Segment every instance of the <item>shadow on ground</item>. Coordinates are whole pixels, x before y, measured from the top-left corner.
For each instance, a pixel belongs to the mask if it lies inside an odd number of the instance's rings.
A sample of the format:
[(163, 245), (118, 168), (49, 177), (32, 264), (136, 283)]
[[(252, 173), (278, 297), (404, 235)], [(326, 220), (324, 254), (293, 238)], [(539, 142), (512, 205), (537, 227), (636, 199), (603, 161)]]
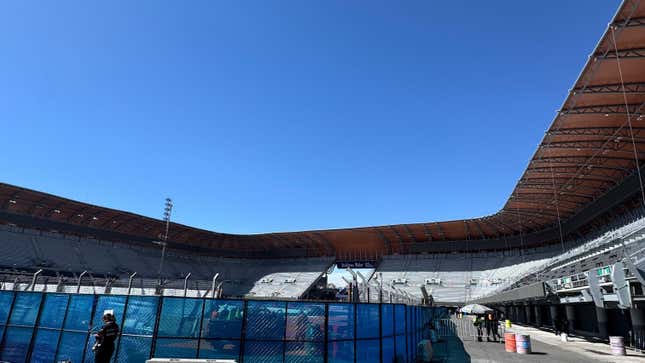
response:
[(432, 362), (435, 363), (471, 363), (471, 359), (470, 356), (466, 350), (462, 341), (456, 337), (446, 337), (433, 345), (434, 354)]

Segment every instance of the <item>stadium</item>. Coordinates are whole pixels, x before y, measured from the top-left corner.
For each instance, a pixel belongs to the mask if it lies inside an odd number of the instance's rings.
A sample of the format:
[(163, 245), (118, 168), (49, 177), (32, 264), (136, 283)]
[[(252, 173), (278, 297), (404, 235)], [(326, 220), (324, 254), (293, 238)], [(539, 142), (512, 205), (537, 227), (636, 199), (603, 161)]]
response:
[[(471, 361), (455, 347), (476, 336), (448, 314), (457, 308), (474, 302), (491, 307), (517, 326), (552, 332), (557, 321), (567, 321), (569, 335), (610, 347), (610, 338), (620, 337), (631, 355), (645, 349), (645, 194), (641, 159), (645, 159), (645, 1), (625, 0), (613, 17), (502, 209), (491, 215), (473, 219), (341, 229), (241, 235), (219, 233), (171, 222), (172, 201), (167, 201), (165, 219), (156, 219), (73, 200), (0, 182), (0, 362), (93, 362), (91, 329), (101, 324), (102, 311), (112, 308), (121, 327), (113, 360), (117, 362), (142, 362), (152, 358), (193, 358), (230, 359), (240, 362), (417, 362), (417, 348), (429, 323), (452, 322), (453, 329), (437, 329), (440, 339), (434, 350), (437, 361)], [(352, 271), (344, 289), (329, 285), (327, 278), (335, 268)]]

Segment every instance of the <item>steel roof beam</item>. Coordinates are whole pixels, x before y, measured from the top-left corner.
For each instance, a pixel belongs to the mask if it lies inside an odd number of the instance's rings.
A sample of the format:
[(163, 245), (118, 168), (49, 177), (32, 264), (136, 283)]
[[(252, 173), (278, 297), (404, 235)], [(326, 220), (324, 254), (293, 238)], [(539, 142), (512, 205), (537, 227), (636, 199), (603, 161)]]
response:
[[(504, 231), (490, 221), (489, 222), (488, 218), (483, 218), (479, 220), (490, 228), (499, 236), (504, 234)], [(503, 228), (507, 228), (511, 231), (513, 230), (509, 228), (505, 225), (500, 222), (497, 222), (503, 225), (505, 227)]]
[(439, 233), (439, 237), (440, 235), (441, 239), (445, 241), (446, 239), (446, 237), (440, 223), (435, 222), (436, 227), (437, 226)]
[(322, 233), (318, 232), (313, 233), (320, 238), (325, 244), (330, 251), (335, 254), (336, 250), (335, 250), (334, 246), (329, 239), (325, 237)]
[[(610, 84), (604, 84), (593, 86), (588, 86), (585, 88), (577, 88), (572, 91), (574, 95), (577, 94), (623, 94), (623, 85), (620, 83), (614, 83)], [(637, 94), (635, 95), (645, 94), (645, 83), (641, 82), (633, 82), (631, 83), (625, 83), (625, 93), (628, 94)]]
[(44, 203), (50, 197), (44, 197), (38, 200), (39, 201), (34, 202), (32, 206), (27, 212), (28, 215), (33, 215), (36, 210), (38, 207), (42, 207), (42, 208), (46, 207), (41, 203)]
[[(537, 182), (531, 181), (527, 182), (518, 183), (518, 188), (528, 188), (526, 189), (537, 188), (545, 187), (553, 192), (553, 182), (543, 182), (539, 183)], [(596, 196), (597, 187), (591, 187), (583, 185), (577, 185), (578, 188), (580, 188), (589, 190), (593, 193), (588, 195), (592, 196)], [(570, 190), (574, 188), (572, 186), (566, 190)], [(558, 193), (563, 190), (556, 190)], [(576, 192), (580, 192), (577, 189)]]
[[(545, 160), (558, 160), (559, 162), (568, 161), (577, 162), (581, 160), (585, 161), (589, 161), (591, 156), (556, 156), (552, 156), (544, 155), (539, 158), (532, 161), (533, 162), (541, 162), (539, 161), (549, 162)], [(625, 157), (613, 155), (603, 155), (599, 156), (595, 156), (592, 160), (596, 160), (604, 162), (610, 162), (613, 160), (625, 160), (633, 162), (633, 157)], [(587, 162), (581, 164), (582, 166), (591, 165), (598, 165), (596, 164), (590, 164)], [(575, 159), (577, 161), (571, 161)]]
[(638, 18), (631, 18), (625, 21), (619, 21), (612, 24), (610, 25), (620, 28), (641, 27), (645, 27), (645, 17), (642, 17)]
[[(126, 227), (132, 222), (137, 220), (138, 218), (135, 216), (128, 218), (124, 218), (114, 226), (111, 228), (118, 231), (123, 227)], [(154, 236), (157, 238), (159, 238), (159, 236)]]
[(617, 59), (615, 58), (626, 59), (645, 58), (645, 48), (633, 48), (629, 49), (619, 49), (617, 53), (613, 51), (603, 54), (597, 54), (592, 57), (595, 59), (600, 60)]
[(516, 227), (512, 224), (505, 223), (507, 218), (505, 214), (500, 211), (492, 216), (482, 217), (483, 220), (490, 225), (499, 225), (503, 227), (502, 232), (507, 233), (503, 229), (507, 230), (511, 234), (516, 233)]
[(427, 241), (431, 241), (433, 240), (431, 231), (430, 230), (426, 223), (422, 223), (422, 225), (424, 232)]
[(404, 224), (403, 227), (408, 235), (410, 239), (410, 241), (414, 242), (418, 242), (417, 239), (412, 232), (407, 224)]
[(321, 245), (325, 247), (326, 253), (330, 256), (334, 255), (335, 253), (333, 246), (328, 240), (324, 239), (321, 238), (322, 242), (314, 239), (313, 237), (306, 233), (302, 233), (303, 237), (308, 240), (313, 245)]
[[(534, 198), (537, 200), (545, 200), (549, 198), (552, 199), (553, 197), (553, 193), (545, 192), (542, 193), (538, 192), (531, 192), (527, 193), (516, 193), (517, 198), (522, 198), (526, 197), (530, 198)], [(588, 197), (580, 198), (582, 197), (573, 197), (579, 199), (572, 199), (571, 200), (572, 196), (558, 195), (558, 202), (573, 203), (579, 205), (587, 203), (592, 199)]]
[(573, 168), (588, 167), (588, 169), (618, 171), (624, 173), (630, 173), (634, 170), (622, 167), (611, 166), (595, 164), (587, 164), (572, 163), (560, 162), (558, 163), (551, 163), (558, 165), (548, 166), (544, 166), (538, 167), (529, 165), (527, 168), (528, 171), (550, 171), (551, 168), (556, 169)]
[(564, 109), (559, 111), (559, 115), (575, 115), (598, 114), (608, 115), (615, 114), (627, 114), (627, 110), (632, 116), (640, 115), (640, 104), (628, 104), (626, 108), (624, 104), (614, 104), (610, 105), (601, 105), (583, 106), (575, 107), (568, 109)]
[(481, 236), (482, 239), (486, 239), (486, 236), (478, 222), (475, 220), (470, 220), (471, 223), (473, 223)]
[(619, 182), (612, 178), (597, 176), (598, 175), (586, 174), (558, 173), (553, 176), (537, 176), (527, 175), (523, 176), (521, 180), (563, 180), (561, 179), (569, 180), (572, 178), (583, 180), (602, 182), (607, 182), (612, 183), (617, 185)]
[[(537, 190), (538, 191), (546, 191), (542, 194), (549, 194), (553, 195), (554, 191), (552, 185), (542, 184), (524, 184), (519, 188), (524, 188), (533, 191)], [(586, 198), (591, 200), (595, 199), (594, 194), (587, 194), (578, 192), (566, 191), (559, 191), (558, 196), (567, 195)], [(523, 191), (515, 192), (520, 193), (524, 193)]]
[[(588, 86), (584, 89), (582, 88), (575, 89), (571, 92), (575, 95), (578, 94), (623, 94), (623, 85), (619, 83), (615, 83), (611, 84)], [(624, 93), (629, 94), (645, 94), (645, 83), (641, 82), (635, 82), (631, 83), (624, 83)]]
[[(556, 203), (554, 203), (555, 199), (551, 198), (540, 198), (532, 197), (514, 196), (513, 201), (520, 203), (524, 203), (544, 205), (544, 204), (551, 205), (555, 206)], [(562, 202), (573, 207), (568, 207), (564, 206), (564, 208), (570, 209), (574, 209), (580, 206), (582, 203), (573, 201), (561, 199), (559, 198), (557, 203), (559, 207), (563, 207)], [(545, 195), (547, 194), (542, 194)]]
[(84, 218), (84, 212), (91, 208), (87, 207), (81, 207), (83, 208), (76, 209), (70, 214), (66, 220), (66, 222), (71, 223), (71, 220), (76, 217)]
[(400, 234), (396, 228), (392, 225), (389, 226), (389, 227), (394, 233), (398, 240), (399, 244), (400, 251), (403, 251), (404, 243), (404, 242)]
[[(622, 142), (621, 147), (632, 146), (632, 136), (624, 136), (613, 137), (609, 136), (601, 139), (569, 140), (551, 141), (539, 146), (540, 149), (557, 148), (577, 148), (596, 149), (600, 149), (607, 144), (611, 145), (612, 140), (617, 147)], [(638, 144), (642, 144), (645, 143), (645, 138), (634, 136), (633, 141)], [(617, 151), (621, 151), (621, 149), (611, 148), (607, 150)]]
[(392, 254), (392, 244), (389, 239), (386, 238), (384, 234), (381, 230), (380, 228), (375, 228), (375, 229), (380, 237), (384, 243), (388, 254)]
[(11, 194), (11, 195), (5, 202), (2, 207), (3, 210), (7, 210), (12, 201), (16, 201), (16, 200), (20, 193), (20, 191), (15, 191), (15, 192)]
[[(529, 199), (525, 199), (516, 198), (509, 200), (509, 204), (510, 203), (520, 204), (513, 208), (517, 209), (517, 206), (521, 210), (534, 209), (529, 206), (537, 206), (536, 211), (542, 211), (549, 210), (553, 209), (555, 214), (555, 204), (541, 200)], [(570, 212), (574, 211), (578, 209), (579, 205), (571, 206), (573, 205), (566, 205), (558, 204), (560, 212), (565, 211)], [(519, 207), (519, 205), (523, 205), (524, 207)], [(557, 214), (551, 215), (557, 217)]]
[[(548, 136), (625, 136), (630, 137), (626, 122), (623, 125), (594, 127), (575, 127), (561, 128), (547, 131), (545, 134)], [(645, 127), (632, 126), (632, 130), (639, 131), (645, 131)], [(626, 135), (616, 135), (620, 132), (624, 133)]]
[(504, 210), (509, 214), (517, 216), (517, 214), (524, 215), (546, 219), (551, 220), (551, 218), (557, 218), (557, 214), (546, 213), (540, 209), (532, 208), (516, 208), (515, 207)]
[(468, 222), (467, 220), (463, 220), (465, 233), (466, 235), (466, 240), (470, 240), (470, 231), (469, 227)]

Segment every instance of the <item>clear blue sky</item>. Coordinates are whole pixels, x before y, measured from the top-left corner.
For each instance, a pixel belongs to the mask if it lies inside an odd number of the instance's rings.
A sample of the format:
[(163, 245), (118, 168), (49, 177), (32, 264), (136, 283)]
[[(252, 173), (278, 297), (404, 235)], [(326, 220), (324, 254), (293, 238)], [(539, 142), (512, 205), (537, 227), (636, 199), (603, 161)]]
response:
[(0, 4), (0, 180), (78, 200), (161, 218), (164, 197), (171, 196), (175, 202), (174, 219), (180, 223), (224, 232), (248, 233), (375, 225), (457, 219), (494, 213), (503, 205), (573, 83), (618, 6), (619, 0), (519, 1), (152, 1), (5, 1)]

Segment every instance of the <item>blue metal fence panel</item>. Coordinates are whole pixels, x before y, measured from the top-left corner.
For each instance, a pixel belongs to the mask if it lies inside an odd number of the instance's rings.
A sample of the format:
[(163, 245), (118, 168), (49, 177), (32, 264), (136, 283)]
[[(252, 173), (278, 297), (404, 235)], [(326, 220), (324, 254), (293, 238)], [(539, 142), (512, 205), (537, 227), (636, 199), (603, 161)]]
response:
[(13, 307), (9, 321), (9, 325), (20, 326), (34, 326), (39, 312), (42, 294), (38, 293), (22, 292), (17, 294), (14, 302)]
[(200, 342), (199, 351), (199, 358), (226, 359), (238, 359), (240, 354), (241, 342), (238, 340), (206, 340), (202, 339)]
[(113, 310), (123, 332), (117, 341), (116, 362), (141, 362), (153, 356), (175, 358), (218, 358), (233, 359), (247, 363), (259, 362), (302, 363), (343, 362), (413, 362), (424, 324), (434, 315), (441, 316), (445, 311), (412, 306), (386, 304), (265, 301), (253, 300), (245, 301), (146, 296), (123, 296), (20, 292), (0, 292), (0, 360), (21, 363), (28, 361), (36, 363), (66, 360), (89, 363), (93, 362), (93, 333), (102, 326), (101, 318), (105, 310)]
[(284, 343), (277, 341), (247, 341), (245, 347), (243, 359), (245, 363), (282, 363), (284, 356)]
[(354, 339), (354, 326), (355, 322), (354, 311), (354, 304), (337, 304), (333, 303), (329, 304), (328, 313), (328, 340), (332, 341), (339, 340)]
[(381, 304), (381, 335), (384, 337), (389, 337), (394, 335), (394, 324), (393, 305), (387, 304)]
[(61, 329), (62, 327), (69, 299), (69, 295), (65, 294), (47, 294), (45, 297), (38, 325), (41, 327), (55, 329)]
[(201, 321), (203, 305), (203, 300), (199, 299), (169, 298), (164, 298), (163, 300), (157, 335), (160, 337), (191, 337), (195, 338), (199, 337), (199, 333)]
[(247, 317), (246, 332), (246, 338), (256, 340), (283, 340), (285, 333), (286, 302), (272, 301), (249, 301), (247, 304), (246, 319)]
[(285, 363), (324, 363), (324, 343), (314, 342), (286, 342), (285, 347)]
[(206, 300), (204, 309), (201, 338), (210, 338), (241, 339), (241, 334), (244, 315), (244, 303), (240, 300)]
[(118, 351), (117, 362), (120, 363), (138, 363), (145, 362), (150, 356), (152, 342), (152, 338), (148, 337), (130, 336), (122, 336), (120, 342)]
[(357, 305), (356, 331), (357, 330), (356, 335), (357, 339), (370, 338), (375, 338), (379, 337), (379, 325), (380, 323), (379, 304), (370, 304), (362, 303)]
[(328, 344), (328, 349), (327, 354), (329, 363), (354, 363), (354, 340), (345, 340), (343, 341), (330, 341)]
[(365, 363), (378, 362), (380, 359), (380, 339), (370, 339), (368, 340), (358, 340), (356, 343), (356, 363)]
[(7, 323), (14, 295), (14, 293), (9, 291), (0, 291), (0, 325), (4, 325)]
[(126, 296), (99, 295), (96, 304), (95, 312), (94, 316), (92, 320), (92, 326), (94, 330), (98, 330), (103, 325), (102, 318), (103, 315), (106, 310), (112, 310), (119, 326), (122, 326), (125, 315), (124, 314), (126, 302)]
[(394, 344), (394, 338), (390, 337), (383, 337), (382, 342), (382, 362), (387, 363), (394, 362), (395, 353)]
[(155, 346), (154, 357), (173, 358), (197, 358), (198, 343), (198, 339), (185, 339), (163, 338), (157, 338)]
[(56, 362), (64, 361), (79, 362), (83, 361), (83, 354), (86, 342), (87, 333), (73, 332), (64, 331), (61, 336), (56, 358)]
[(5, 361), (15, 363), (25, 362), (26, 361), (33, 330), (32, 328), (14, 327), (8, 327), (5, 333), (3, 350), (0, 353), (0, 361)]
[(128, 303), (123, 326), (123, 332), (124, 334), (153, 336), (157, 312), (157, 307), (159, 298), (155, 297), (137, 297), (130, 297)]
[(50, 363), (55, 361), (57, 347), (60, 334), (60, 331), (47, 329), (38, 329), (35, 336), (34, 347), (38, 348), (33, 350), (30, 361), (32, 363)]
[(286, 340), (313, 341), (320, 342), (324, 340), (325, 306), (323, 303), (315, 303), (289, 302), (287, 310)]

